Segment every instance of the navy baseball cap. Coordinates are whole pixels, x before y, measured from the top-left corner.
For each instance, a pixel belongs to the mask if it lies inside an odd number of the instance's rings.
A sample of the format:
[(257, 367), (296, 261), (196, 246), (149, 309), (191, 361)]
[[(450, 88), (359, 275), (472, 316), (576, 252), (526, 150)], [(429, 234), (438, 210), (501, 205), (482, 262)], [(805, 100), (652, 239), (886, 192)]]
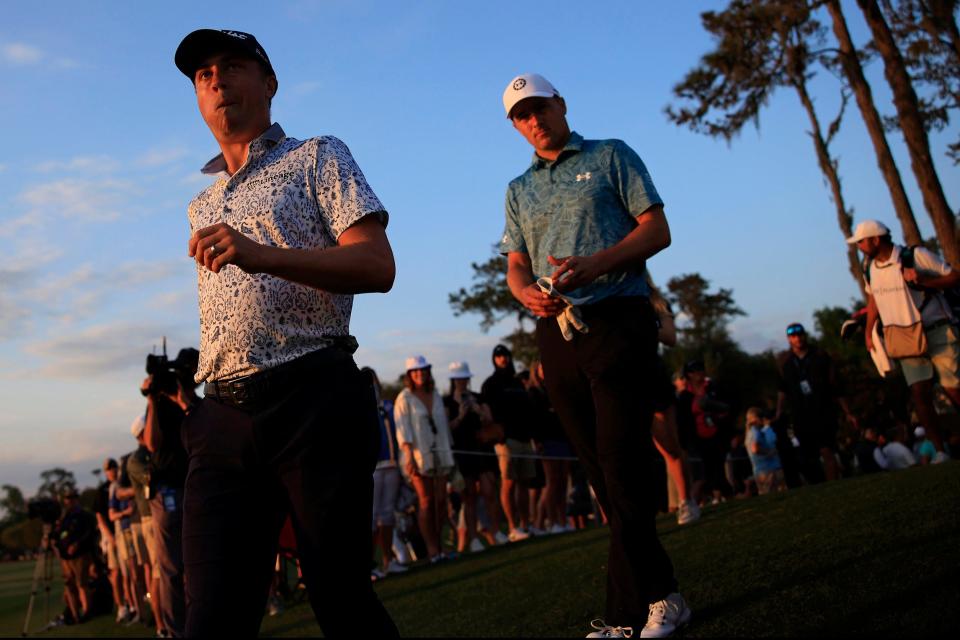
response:
[(193, 82), (196, 69), (209, 56), (220, 51), (238, 51), (248, 55), (262, 64), (269, 74), (276, 75), (264, 49), (252, 34), (233, 30), (200, 29), (188, 34), (182, 41), (175, 52), (175, 63), (179, 70)]

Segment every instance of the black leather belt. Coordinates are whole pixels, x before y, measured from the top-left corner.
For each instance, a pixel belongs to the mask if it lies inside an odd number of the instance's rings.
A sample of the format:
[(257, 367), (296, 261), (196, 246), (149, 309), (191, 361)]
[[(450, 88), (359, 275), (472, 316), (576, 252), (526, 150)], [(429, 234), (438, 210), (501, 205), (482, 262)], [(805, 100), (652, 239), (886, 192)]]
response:
[(262, 407), (280, 391), (287, 390), (302, 377), (319, 366), (349, 361), (351, 357), (350, 353), (337, 347), (329, 347), (308, 354), (293, 360), (250, 375), (237, 378), (209, 382), (204, 385), (205, 397), (249, 411)]

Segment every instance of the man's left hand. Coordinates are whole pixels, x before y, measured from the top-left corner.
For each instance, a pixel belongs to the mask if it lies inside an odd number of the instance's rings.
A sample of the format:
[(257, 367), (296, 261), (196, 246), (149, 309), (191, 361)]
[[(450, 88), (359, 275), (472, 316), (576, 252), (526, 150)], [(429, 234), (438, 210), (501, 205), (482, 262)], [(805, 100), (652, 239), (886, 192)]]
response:
[(261, 271), (263, 246), (223, 222), (197, 230), (191, 238), (188, 247), (188, 255), (212, 272), (217, 273), (228, 264), (233, 264), (247, 273), (256, 273)]
[(590, 284), (605, 272), (598, 258), (594, 256), (571, 256), (559, 259), (548, 255), (548, 262), (553, 266), (558, 267), (551, 276), (556, 291), (560, 293), (566, 293)]

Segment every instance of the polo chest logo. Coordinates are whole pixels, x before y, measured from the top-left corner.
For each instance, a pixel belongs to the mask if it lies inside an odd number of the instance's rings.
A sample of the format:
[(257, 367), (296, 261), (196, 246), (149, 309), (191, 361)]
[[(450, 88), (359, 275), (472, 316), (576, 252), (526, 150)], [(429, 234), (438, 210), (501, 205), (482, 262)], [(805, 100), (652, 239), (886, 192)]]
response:
[(576, 182), (589, 181), (592, 177), (592, 173), (588, 171), (584, 173), (576, 175)]

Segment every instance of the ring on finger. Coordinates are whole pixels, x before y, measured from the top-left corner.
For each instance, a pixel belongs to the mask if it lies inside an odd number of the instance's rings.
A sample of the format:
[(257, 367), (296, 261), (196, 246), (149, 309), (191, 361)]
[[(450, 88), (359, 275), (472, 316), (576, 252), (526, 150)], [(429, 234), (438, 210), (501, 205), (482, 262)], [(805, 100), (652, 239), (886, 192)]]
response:
[(209, 251), (212, 256), (216, 256), (218, 253), (218, 249), (215, 243), (209, 247)]

